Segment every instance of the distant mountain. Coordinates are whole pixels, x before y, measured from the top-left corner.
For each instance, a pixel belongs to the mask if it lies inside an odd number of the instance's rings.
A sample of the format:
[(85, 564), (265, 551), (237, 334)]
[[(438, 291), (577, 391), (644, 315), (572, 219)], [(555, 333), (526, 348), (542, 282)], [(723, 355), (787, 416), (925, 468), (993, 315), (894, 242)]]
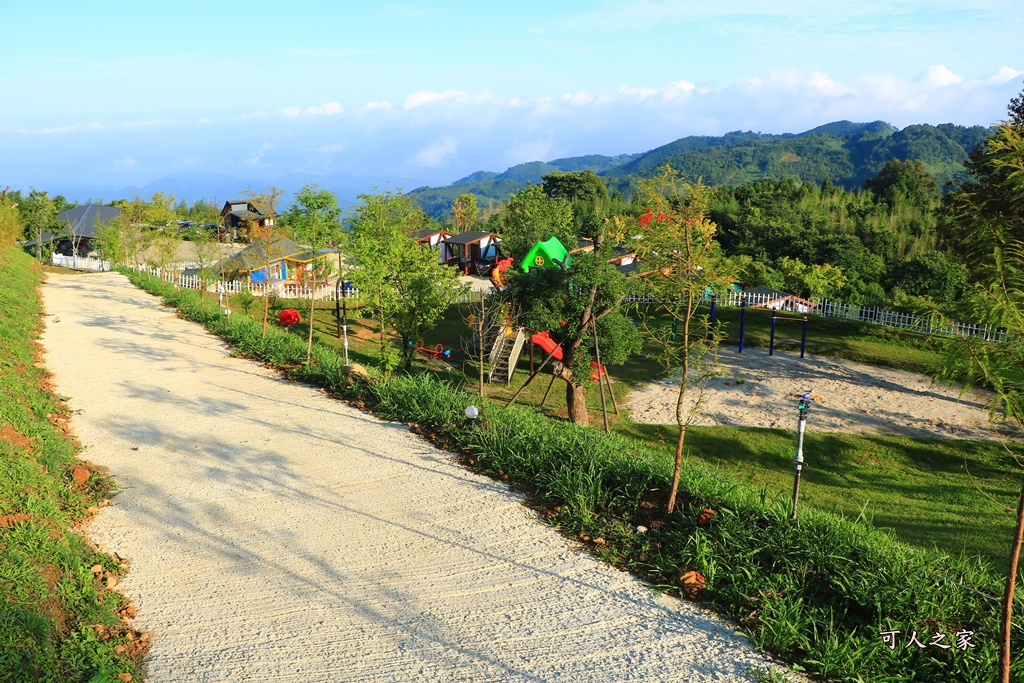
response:
[(689, 180), (701, 179), (713, 186), (742, 184), (769, 177), (789, 177), (820, 184), (827, 178), (837, 185), (852, 189), (863, 187), (865, 181), (877, 174), (885, 163), (894, 158), (920, 160), (941, 185), (958, 185), (967, 177), (963, 162), (970, 151), (990, 135), (992, 129), (980, 126), (967, 127), (950, 124), (909, 126), (900, 130), (883, 121), (864, 123), (837, 121), (801, 133), (777, 135), (738, 131), (719, 136), (688, 136), (641, 154), (612, 157), (594, 155), (516, 165), (499, 174), (481, 171), (443, 188), (420, 187), (409, 193), (421, 208), (438, 219), (450, 214), (451, 202), (462, 193), (473, 193), (482, 207), (502, 202), (528, 182), (540, 184), (542, 176), (553, 171), (592, 170), (605, 178), (610, 190), (631, 197), (638, 182), (668, 164)]
[(478, 206), (485, 208), (507, 201), (510, 195), (529, 183), (540, 184), (543, 176), (553, 172), (573, 172), (589, 170), (599, 173), (610, 171), (635, 159), (641, 155), (623, 155), (612, 157), (601, 155), (587, 155), (587, 156), (558, 159), (547, 162), (533, 161), (514, 166), (501, 173), (479, 171), (444, 187), (420, 187), (407, 194), (429, 215), (440, 219), (450, 213), (452, 203), (460, 194), (470, 193), (477, 197)]

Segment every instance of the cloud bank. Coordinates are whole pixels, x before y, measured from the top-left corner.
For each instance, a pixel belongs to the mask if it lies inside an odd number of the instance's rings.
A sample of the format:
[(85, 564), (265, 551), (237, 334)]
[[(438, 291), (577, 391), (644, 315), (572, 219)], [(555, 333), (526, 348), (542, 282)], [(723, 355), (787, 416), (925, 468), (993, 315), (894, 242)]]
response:
[(143, 184), (170, 173), (196, 170), (272, 178), (291, 173), (348, 173), (363, 175), (417, 177), (433, 184), (445, 184), (478, 169), (499, 170), (516, 163), (595, 153), (610, 155), (643, 151), (688, 135), (716, 135), (739, 129), (774, 133), (798, 132), (835, 120), (871, 121), (881, 119), (900, 127), (916, 123), (992, 124), (1004, 118), (1007, 101), (1022, 90), (1023, 70), (1005, 65), (980, 75), (959, 74), (939, 63), (910, 79), (886, 73), (864, 73), (843, 81), (821, 71), (776, 70), (722, 84), (679, 79), (659, 85), (627, 83), (603, 92), (576, 91), (542, 96), (500, 96), (489, 90), (416, 90), (392, 101), (342, 102), (327, 98), (291, 104), (273, 111), (238, 111), (219, 118), (210, 112), (196, 111), (186, 120), (68, 122), (47, 128), (0, 131), (0, 173), (6, 184), (43, 187), (52, 179), (82, 181), (105, 177), (111, 182)]

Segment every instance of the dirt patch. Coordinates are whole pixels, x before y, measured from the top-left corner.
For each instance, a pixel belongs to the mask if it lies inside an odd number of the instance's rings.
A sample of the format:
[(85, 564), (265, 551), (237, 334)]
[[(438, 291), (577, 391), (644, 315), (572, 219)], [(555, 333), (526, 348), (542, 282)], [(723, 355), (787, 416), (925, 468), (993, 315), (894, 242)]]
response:
[(13, 427), (7, 424), (0, 426), (0, 440), (5, 441), (19, 448), (30, 450), (34, 448), (35, 444), (35, 440), (29, 437), (23, 435)]
[(32, 521), (32, 515), (25, 513), (17, 513), (15, 514), (0, 515), (0, 528), (8, 528), (18, 523)]
[[(692, 424), (797, 429), (797, 404), (802, 393), (809, 392), (813, 398), (806, 428), (817, 431), (901, 435), (916, 437), (981, 439), (986, 440), (1009, 438), (1013, 432), (1005, 425), (989, 422), (988, 406), (994, 395), (984, 391), (961, 392), (959, 387), (935, 383), (924, 375), (838, 359), (809, 356), (802, 360), (797, 354), (777, 352), (770, 357), (765, 349), (751, 348), (741, 354), (732, 349), (722, 350), (719, 357), (721, 376), (708, 382), (705, 400)], [(635, 422), (653, 424), (675, 424), (675, 408), (679, 389), (677, 377), (643, 385), (632, 390), (625, 404)], [(692, 397), (684, 406), (685, 411), (693, 404)]]

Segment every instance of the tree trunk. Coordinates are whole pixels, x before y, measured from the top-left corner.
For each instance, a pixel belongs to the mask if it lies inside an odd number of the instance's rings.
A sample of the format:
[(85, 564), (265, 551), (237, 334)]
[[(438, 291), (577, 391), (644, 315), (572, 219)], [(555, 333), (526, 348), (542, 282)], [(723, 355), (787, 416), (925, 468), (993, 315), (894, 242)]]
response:
[(673, 479), (667, 506), (667, 513), (670, 517), (674, 511), (679, 484), (686, 431), (689, 421), (688, 417), (684, 417), (683, 406), (689, 379), (689, 320), (687, 319), (684, 330), (682, 375), (679, 384), (675, 414), (679, 432), (677, 440)]
[(553, 369), (554, 376), (566, 382), (566, 391), (565, 395), (569, 421), (584, 426), (589, 426), (589, 417), (586, 406), (585, 388), (576, 383), (571, 370), (564, 363), (558, 362)]
[(1017, 523), (1015, 536), (1011, 551), (1010, 564), (1004, 597), (1003, 612), (1002, 638), (1000, 658), (1001, 683), (1010, 683), (1011, 632), (1014, 603), (1013, 599), (1021, 547), (1024, 540), (1024, 483), (1022, 483), (1017, 512)]
[(315, 318), (315, 288), (316, 286), (315, 271), (314, 272), (310, 296), (310, 308), (308, 324), (307, 357), (307, 363), (310, 363), (311, 359), (311, 353), (313, 338), (313, 329)]

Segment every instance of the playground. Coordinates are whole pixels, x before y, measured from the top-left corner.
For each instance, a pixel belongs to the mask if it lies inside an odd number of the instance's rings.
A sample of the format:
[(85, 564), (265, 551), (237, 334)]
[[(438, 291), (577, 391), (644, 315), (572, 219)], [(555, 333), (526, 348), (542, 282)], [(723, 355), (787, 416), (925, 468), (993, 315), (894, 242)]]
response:
[[(974, 390), (961, 397), (959, 388), (935, 383), (926, 375), (839, 359), (808, 355), (803, 360), (795, 350), (768, 354), (768, 349), (748, 346), (740, 354), (736, 346), (724, 347), (719, 352), (720, 376), (708, 382), (704, 405), (692, 424), (796, 429), (796, 396), (807, 390), (815, 397), (808, 419), (808, 430), (835, 432), (897, 435), (920, 437), (950, 437), (987, 440), (1006, 437), (1012, 432), (988, 421), (989, 392)], [(633, 386), (625, 405), (636, 422), (650, 424), (674, 424), (679, 379), (665, 379)]]

